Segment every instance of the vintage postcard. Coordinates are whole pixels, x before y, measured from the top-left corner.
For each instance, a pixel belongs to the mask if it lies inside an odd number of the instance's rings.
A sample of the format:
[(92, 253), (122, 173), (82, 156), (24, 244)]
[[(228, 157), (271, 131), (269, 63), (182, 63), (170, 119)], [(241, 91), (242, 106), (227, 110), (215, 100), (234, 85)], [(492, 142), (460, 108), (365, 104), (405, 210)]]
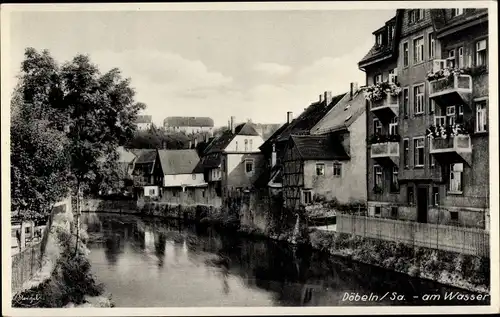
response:
[(2, 256), (3, 316), (236, 315), (316, 314), (499, 313), (498, 120), (498, 40), (497, 3), (493, 1), (413, 2), (348, 2), (77, 4), (1, 5), (2, 145)]

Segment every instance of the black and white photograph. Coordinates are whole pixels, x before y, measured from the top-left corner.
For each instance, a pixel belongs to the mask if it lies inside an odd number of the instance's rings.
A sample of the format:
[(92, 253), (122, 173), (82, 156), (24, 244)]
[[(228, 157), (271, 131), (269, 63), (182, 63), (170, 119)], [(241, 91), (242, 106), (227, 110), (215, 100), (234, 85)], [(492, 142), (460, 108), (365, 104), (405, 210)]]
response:
[(9, 316), (68, 316), (326, 314), (499, 313), (498, 104), (497, 2), (493, 1), (351, 2), (37, 4), (1, 4), (2, 171), (2, 314)]

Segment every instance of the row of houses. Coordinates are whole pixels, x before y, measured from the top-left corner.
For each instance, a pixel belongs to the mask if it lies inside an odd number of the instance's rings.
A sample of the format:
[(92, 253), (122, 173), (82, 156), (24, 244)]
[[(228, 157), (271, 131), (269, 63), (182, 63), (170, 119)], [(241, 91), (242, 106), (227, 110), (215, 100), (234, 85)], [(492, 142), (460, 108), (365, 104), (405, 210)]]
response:
[(270, 188), (282, 191), (285, 206), (292, 208), (310, 204), (319, 199), (336, 200), (341, 203), (366, 202), (368, 206), (368, 216), (419, 222), (487, 228), (489, 220), (488, 81), (488, 9), (404, 9), (374, 32), (374, 45), (357, 66), (366, 73), (366, 84), (360, 88), (354, 82), (347, 93), (334, 96), (326, 91), (296, 119), (288, 121), (260, 147), (265, 159), (268, 172), (264, 178)]
[(488, 9), (399, 9), (395, 16), (374, 32), (374, 45), (357, 65), (366, 73), (366, 84), (346, 83), (345, 93), (335, 95), (326, 90), (295, 119), (292, 112), (286, 112), (286, 122), (264, 141), (251, 121), (235, 125), (235, 117), (231, 117), (227, 129), (218, 136), (210, 138), (202, 150), (171, 150), (159, 149), (142, 153), (137, 159), (134, 170), (146, 196), (161, 196), (180, 203), (186, 200), (176, 198), (183, 194), (190, 196), (189, 202), (220, 203), (226, 191), (267, 188), (271, 194), (281, 194), (285, 208), (294, 209), (320, 201), (334, 200), (342, 204), (361, 202), (369, 208), (366, 216), (418, 222), (488, 228), (489, 218), (488, 85)]
[[(205, 133), (212, 133), (214, 129), (214, 122), (212, 118), (206, 117), (190, 117), (172, 116), (164, 119), (163, 124), (163, 129), (170, 132), (181, 132), (186, 134)], [(152, 117), (151, 115), (139, 115), (136, 120), (137, 129), (140, 131), (144, 131), (149, 130), (153, 126)]]

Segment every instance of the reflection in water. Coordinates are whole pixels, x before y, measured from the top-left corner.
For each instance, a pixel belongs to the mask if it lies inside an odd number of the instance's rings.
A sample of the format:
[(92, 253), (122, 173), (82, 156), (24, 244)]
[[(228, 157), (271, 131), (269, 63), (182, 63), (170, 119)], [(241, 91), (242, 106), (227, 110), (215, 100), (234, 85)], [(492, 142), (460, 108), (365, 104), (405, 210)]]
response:
[[(447, 291), (455, 290), (433, 282), (416, 279), (400, 274), (338, 258), (306, 248), (291, 248), (287, 245), (266, 240), (251, 240), (228, 234), (222, 234), (212, 229), (192, 225), (184, 226), (178, 222), (140, 219), (136, 217), (107, 214), (86, 214), (83, 218), (87, 223), (91, 242), (88, 246), (92, 252), (89, 256), (94, 271), (99, 281), (103, 282), (118, 306), (152, 307), (165, 306), (307, 306), (372, 305), (458, 305), (467, 303), (448, 301), (429, 302), (425, 303), (413, 298), (413, 295), (430, 294), (443, 294)], [(389, 300), (374, 302), (351, 302), (341, 300), (346, 292), (350, 293), (383, 295), (387, 292), (396, 292), (405, 296), (404, 302), (393, 302)], [(490, 304), (486, 301), (467, 304)]]

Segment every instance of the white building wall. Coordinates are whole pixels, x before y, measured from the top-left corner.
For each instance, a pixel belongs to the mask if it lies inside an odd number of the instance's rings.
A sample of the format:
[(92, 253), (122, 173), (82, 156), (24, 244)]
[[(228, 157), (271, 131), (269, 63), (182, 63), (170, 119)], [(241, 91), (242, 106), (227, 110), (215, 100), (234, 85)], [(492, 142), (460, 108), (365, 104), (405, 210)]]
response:
[(179, 186), (186, 186), (201, 185), (205, 183), (204, 178), (202, 173), (198, 173), (196, 174), (184, 174), (168, 175), (164, 175), (164, 179), (163, 184), (164, 187)]
[[(260, 135), (258, 136), (236, 135), (224, 151), (229, 152), (260, 152), (259, 148), (264, 142), (263, 138)], [(247, 150), (245, 150), (245, 140), (249, 141), (248, 142)]]

